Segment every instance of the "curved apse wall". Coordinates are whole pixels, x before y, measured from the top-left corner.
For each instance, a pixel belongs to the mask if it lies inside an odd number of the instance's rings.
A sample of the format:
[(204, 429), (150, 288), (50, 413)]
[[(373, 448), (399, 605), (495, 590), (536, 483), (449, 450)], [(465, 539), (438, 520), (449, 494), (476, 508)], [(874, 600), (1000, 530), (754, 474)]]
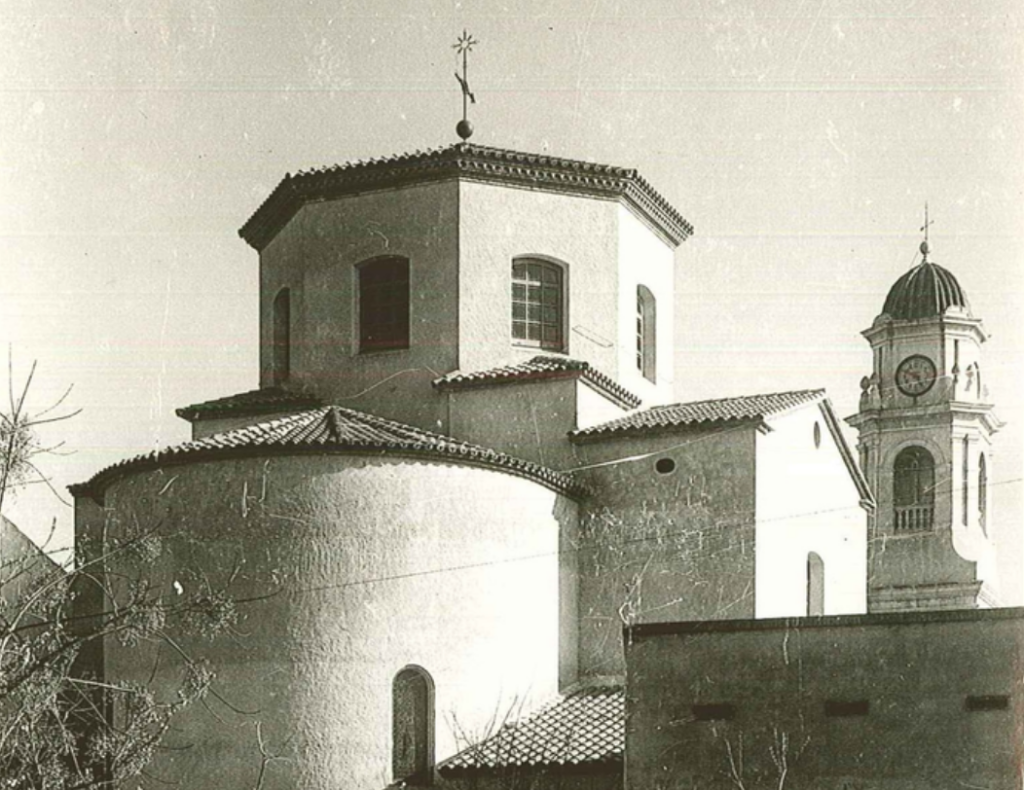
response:
[[(79, 534), (105, 527), (116, 532), (157, 524), (168, 535), (150, 575), (171, 596), (177, 583), (188, 593), (205, 576), (215, 581), (234, 574), (233, 597), (267, 597), (242, 606), (243, 617), (231, 633), (207, 642), (197, 636), (179, 639), (185, 651), (209, 659), (217, 675), (216, 690), (231, 706), (214, 698), (185, 712), (166, 744), (191, 748), (160, 752), (153, 772), (189, 786), (251, 787), (260, 765), (255, 729), (258, 720), (269, 752), (290, 758), (272, 763), (263, 787), (381, 787), (391, 781), (391, 685), (396, 672), (410, 663), (427, 668), (436, 682), (437, 760), (445, 759), (461, 745), (456, 736), (479, 736), (503, 706), (531, 707), (557, 691), (559, 662), (559, 546), (575, 527), (576, 504), (531, 481), (488, 469), (401, 458), (310, 455), (203, 462), (130, 475), (107, 488), (104, 508), (83, 509), (79, 516)], [(128, 650), (112, 640), (104, 648), (107, 677), (146, 680), (152, 671), (167, 683), (180, 679), (181, 660), (171, 648), (154, 645)]]

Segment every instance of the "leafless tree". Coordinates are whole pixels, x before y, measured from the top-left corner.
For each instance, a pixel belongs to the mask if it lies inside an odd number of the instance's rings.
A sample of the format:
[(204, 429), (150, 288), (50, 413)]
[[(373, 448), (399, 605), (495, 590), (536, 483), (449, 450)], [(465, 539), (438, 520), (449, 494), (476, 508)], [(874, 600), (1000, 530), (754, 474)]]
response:
[[(63, 566), (53, 561), (45, 550), (32, 547), (0, 555), (0, 789), (75, 790), (107, 786), (130, 777), (142, 777), (176, 714), (217, 694), (210, 665), (181, 648), (180, 633), (212, 640), (235, 625), (239, 600), (231, 598), (230, 582), (216, 586), (198, 573), (189, 588), (167, 589), (152, 582), (150, 571), (170, 536), (160, 522), (132, 529), (122, 537), (92, 544), (81, 540), (75, 547), (74, 558)], [(29, 395), (36, 368), (35, 363), (19, 392), (10, 386), (7, 408), (0, 410), (0, 504), (16, 488), (35, 483), (51, 485), (37, 462), (58, 448), (41, 443), (37, 428), (72, 418), (78, 411), (60, 411), (70, 388), (55, 403), (39, 411), (30, 410)], [(104, 678), (96, 669), (95, 655), (101, 644), (114, 638), (127, 647), (158, 641), (177, 653), (182, 671), (171, 690)], [(259, 782), (273, 759), (257, 729), (257, 740), (262, 758)]]

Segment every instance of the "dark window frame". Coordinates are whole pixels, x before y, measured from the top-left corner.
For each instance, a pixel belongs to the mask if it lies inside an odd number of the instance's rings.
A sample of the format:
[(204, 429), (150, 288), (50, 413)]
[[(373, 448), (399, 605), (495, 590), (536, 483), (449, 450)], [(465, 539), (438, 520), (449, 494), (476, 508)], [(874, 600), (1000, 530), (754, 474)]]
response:
[(411, 268), (408, 258), (400, 256), (381, 256), (357, 264), (358, 318), (358, 350), (360, 354), (409, 349), (410, 345), (411, 279)]

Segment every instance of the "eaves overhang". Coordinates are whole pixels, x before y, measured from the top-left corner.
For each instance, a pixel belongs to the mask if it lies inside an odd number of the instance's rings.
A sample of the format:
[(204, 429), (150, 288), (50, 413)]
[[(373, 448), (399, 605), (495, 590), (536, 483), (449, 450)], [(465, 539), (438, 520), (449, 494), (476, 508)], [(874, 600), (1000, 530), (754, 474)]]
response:
[(279, 457), (340, 455), (422, 459), (429, 458), (458, 465), (488, 468), (531, 480), (549, 489), (576, 499), (586, 496), (590, 490), (574, 476), (491, 449), (342, 407), (329, 406), (235, 429), (136, 456), (108, 466), (83, 483), (68, 486), (70, 493), (77, 498), (88, 497), (102, 505), (107, 488), (118, 481), (133, 474), (166, 468), (220, 460)]
[(304, 205), (367, 192), (416, 184), (459, 179), (620, 201), (646, 221), (674, 247), (693, 234), (693, 226), (634, 169), (462, 143), (444, 148), (344, 164), (287, 175), (238, 231), (240, 236), (253, 248), (261, 251)]

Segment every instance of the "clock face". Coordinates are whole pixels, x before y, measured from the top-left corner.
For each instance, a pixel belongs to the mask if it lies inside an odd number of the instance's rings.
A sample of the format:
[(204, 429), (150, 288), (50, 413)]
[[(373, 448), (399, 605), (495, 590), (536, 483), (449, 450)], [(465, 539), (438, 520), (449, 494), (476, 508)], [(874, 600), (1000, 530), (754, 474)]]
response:
[(934, 364), (928, 357), (921, 355), (914, 355), (902, 360), (896, 372), (896, 384), (900, 391), (909, 396), (916, 397), (928, 392), (934, 384), (936, 377), (936, 369)]

